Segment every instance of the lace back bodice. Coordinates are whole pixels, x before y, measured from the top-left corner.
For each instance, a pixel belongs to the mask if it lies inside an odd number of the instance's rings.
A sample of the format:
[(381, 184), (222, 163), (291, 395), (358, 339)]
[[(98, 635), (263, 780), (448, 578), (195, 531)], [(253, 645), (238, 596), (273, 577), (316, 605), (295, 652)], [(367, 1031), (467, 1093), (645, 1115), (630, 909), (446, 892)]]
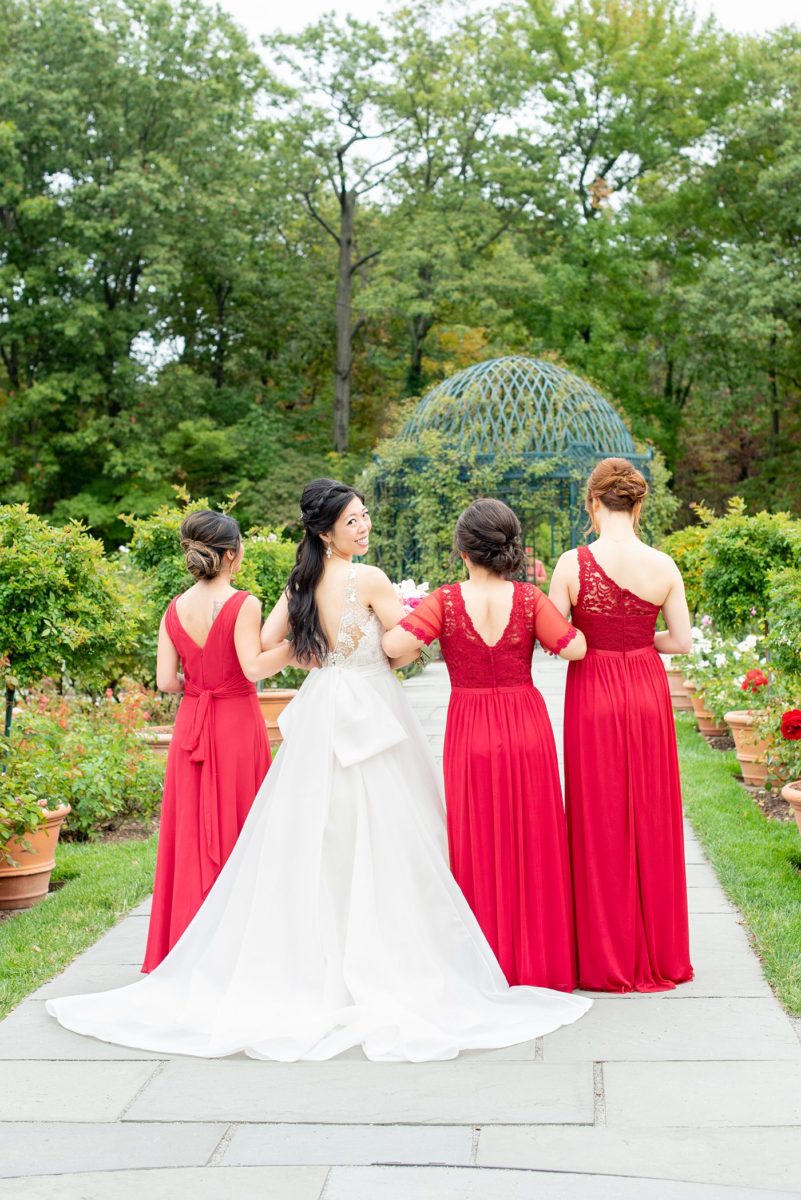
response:
[(359, 565), (352, 562), (346, 584), (344, 605), (340, 622), (336, 645), (326, 656), (323, 667), (342, 667), (361, 668), (389, 666), (381, 645), (384, 629), (375, 613), (359, 600), (356, 583)]
[(465, 605), (460, 584), (446, 584), (426, 598), (401, 622), (402, 626), (427, 644), (438, 638), (453, 687), (486, 688), (532, 686), (531, 665), (535, 643), (538, 639), (545, 649), (557, 654), (575, 634), (575, 630), (533, 584), (515, 582), (512, 605), (507, 625), (498, 641), (491, 645), (487, 644), (475, 628)]
[(573, 624), (584, 633), (589, 648), (619, 651), (641, 649), (653, 644), (656, 622), (660, 608), (618, 584), (606, 574), (588, 547), (579, 547), (577, 552), (579, 569), (579, 591), (572, 615)]

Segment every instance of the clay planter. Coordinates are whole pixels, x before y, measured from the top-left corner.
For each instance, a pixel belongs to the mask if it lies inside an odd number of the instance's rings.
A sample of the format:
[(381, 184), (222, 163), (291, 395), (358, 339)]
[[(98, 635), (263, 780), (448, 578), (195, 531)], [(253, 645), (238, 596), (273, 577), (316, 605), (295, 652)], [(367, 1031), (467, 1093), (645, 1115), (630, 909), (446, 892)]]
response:
[(174, 725), (160, 725), (148, 726), (140, 732), (143, 739), (152, 751), (157, 754), (167, 754), (172, 740)]
[(27, 835), (25, 840), (32, 846), (30, 850), (24, 849), (17, 838), (10, 839), (6, 850), (19, 865), (14, 867), (4, 859), (0, 859), (0, 909), (5, 910), (27, 909), (41, 902), (47, 895), (51, 872), (54, 866), (56, 845), (62, 823), (71, 810), (69, 805), (61, 805), (57, 809), (47, 813), (45, 822), (34, 832)]
[(797, 779), (793, 784), (785, 784), (782, 790), (782, 799), (787, 801), (793, 811), (795, 822), (799, 828), (799, 833), (801, 833), (801, 779)]
[(690, 696), (686, 689), (682, 670), (666, 668), (666, 673), (668, 681), (673, 711), (692, 711), (692, 706)]
[(801, 779), (787, 784), (781, 790), (781, 797), (791, 805), (800, 834), (801, 832)]
[(727, 726), (716, 721), (712, 713), (705, 707), (703, 702), (696, 694), (696, 685), (686, 679), (683, 684), (689, 693), (698, 729), (705, 737), (709, 738), (721, 736), (727, 734)]
[(744, 782), (752, 786), (763, 787), (767, 777), (767, 766), (765, 760), (767, 742), (757, 736), (752, 727), (755, 719), (753, 714), (747, 710), (735, 710), (725, 714), (725, 720), (731, 731)]
[(273, 750), (282, 742), (283, 738), (278, 723), (278, 718), (281, 713), (297, 694), (297, 689), (290, 689), (268, 688), (257, 693), (257, 697), (261, 711), (267, 726), (269, 740)]

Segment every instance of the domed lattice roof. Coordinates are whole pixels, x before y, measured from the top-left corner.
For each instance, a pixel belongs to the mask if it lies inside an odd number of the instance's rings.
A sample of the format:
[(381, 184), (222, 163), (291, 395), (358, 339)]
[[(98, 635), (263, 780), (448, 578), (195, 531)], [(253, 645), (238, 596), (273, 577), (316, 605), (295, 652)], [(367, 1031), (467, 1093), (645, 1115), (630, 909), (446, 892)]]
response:
[(511, 451), (530, 457), (561, 456), (582, 467), (607, 456), (623, 456), (643, 464), (645, 457), (637, 454), (634, 442), (624, 423), (608, 401), (583, 379), (552, 363), (526, 356), (517, 355), (491, 359), (459, 372), (437, 384), (420, 402), (401, 436), (411, 439), (426, 430), (439, 430), (467, 449), (489, 455)]

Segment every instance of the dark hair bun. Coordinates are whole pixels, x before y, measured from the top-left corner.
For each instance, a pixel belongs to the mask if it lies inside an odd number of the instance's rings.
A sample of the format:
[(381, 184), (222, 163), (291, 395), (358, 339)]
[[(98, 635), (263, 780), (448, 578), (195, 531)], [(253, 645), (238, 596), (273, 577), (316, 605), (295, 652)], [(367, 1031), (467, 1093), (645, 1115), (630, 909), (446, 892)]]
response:
[(187, 569), (198, 580), (212, 580), (221, 572), (226, 551), (231, 550), (235, 555), (241, 544), (241, 534), (238, 522), (230, 516), (210, 510), (202, 510), (188, 514), (180, 526), (180, 545), (185, 555)]
[(608, 458), (601, 461), (592, 472), (587, 483), (586, 504), (589, 511), (594, 500), (598, 499), (604, 506), (612, 511), (632, 511), (636, 505), (642, 502), (648, 493), (649, 487), (642, 473), (627, 460), (622, 458)]
[(466, 554), (472, 563), (486, 568), (495, 574), (508, 578), (519, 573), (524, 561), (520, 523), (512, 509), (500, 500), (487, 498), (474, 501), (458, 518), (455, 533), (455, 545), (458, 552)]

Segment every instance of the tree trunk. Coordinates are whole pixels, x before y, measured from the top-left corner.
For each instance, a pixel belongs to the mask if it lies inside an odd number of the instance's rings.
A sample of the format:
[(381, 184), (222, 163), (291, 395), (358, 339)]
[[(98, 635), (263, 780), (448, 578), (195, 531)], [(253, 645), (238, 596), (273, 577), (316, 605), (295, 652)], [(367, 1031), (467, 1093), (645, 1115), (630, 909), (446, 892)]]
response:
[(352, 360), (352, 285), (353, 267), (354, 221), (357, 195), (352, 189), (340, 192), (339, 263), (336, 302), (336, 356), (334, 406), (333, 445), (335, 451), (347, 451), (349, 442)]
[(406, 393), (410, 396), (416, 396), (420, 394), (422, 382), (422, 362), (425, 339), (433, 324), (433, 319), (426, 315), (418, 315), (410, 320), (411, 338), (411, 350), (409, 366), (407, 373)]
[(12, 687), (6, 687), (5, 704), (4, 737), (8, 738), (10, 734), (15, 696), (15, 689)]
[(780, 406), (776, 368), (776, 354), (777, 336), (775, 331), (771, 334), (770, 345), (770, 366), (768, 374), (770, 393), (771, 414), (770, 431), (770, 453), (772, 458), (776, 459), (779, 455), (780, 437)]

